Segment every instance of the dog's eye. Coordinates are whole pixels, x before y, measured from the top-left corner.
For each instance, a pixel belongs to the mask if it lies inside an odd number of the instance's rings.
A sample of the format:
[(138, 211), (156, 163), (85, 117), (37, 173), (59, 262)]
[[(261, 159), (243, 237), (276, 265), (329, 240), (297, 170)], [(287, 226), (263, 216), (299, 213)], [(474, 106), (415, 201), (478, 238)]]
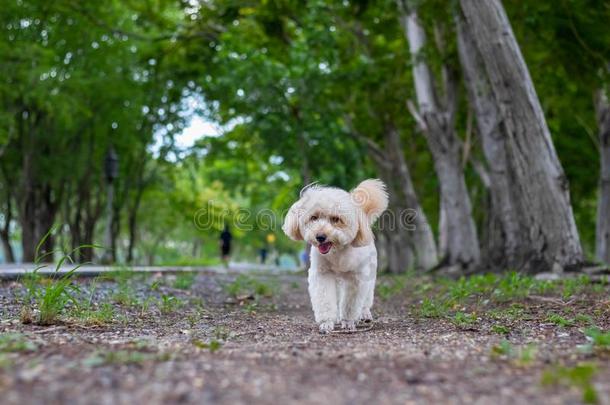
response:
[(310, 218), (310, 221), (316, 221), (318, 220), (318, 216), (314, 215), (313, 214)]
[(340, 224), (342, 222), (340, 217), (334, 216), (330, 217), (331, 223), (336, 224)]

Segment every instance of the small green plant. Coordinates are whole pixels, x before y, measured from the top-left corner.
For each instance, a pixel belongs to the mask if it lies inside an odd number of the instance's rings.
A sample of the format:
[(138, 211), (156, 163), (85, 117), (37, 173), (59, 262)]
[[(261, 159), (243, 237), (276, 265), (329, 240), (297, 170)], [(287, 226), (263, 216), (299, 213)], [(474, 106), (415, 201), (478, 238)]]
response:
[(509, 356), (513, 355), (514, 351), (514, 347), (513, 346), (508, 340), (504, 339), (499, 344), (492, 346), (491, 351), (491, 353), (492, 357)]
[(197, 323), (200, 319), (201, 317), (199, 313), (195, 312), (191, 312), (187, 314), (186, 319), (191, 329), (194, 328)]
[(522, 347), (518, 350), (518, 356), (516, 360), (517, 365), (526, 366), (532, 363), (535, 359), (537, 354), (537, 348), (533, 345), (529, 345)]
[(440, 318), (446, 315), (449, 309), (450, 305), (448, 301), (436, 301), (426, 297), (424, 298), (420, 307), (419, 312), (422, 317), (429, 318)]
[(263, 282), (252, 277), (241, 274), (233, 281), (225, 286), (225, 289), (228, 294), (234, 298), (238, 298), (246, 296), (253, 296), (257, 299), (263, 297), (272, 297), (275, 289), (271, 284)]
[(0, 353), (11, 353), (20, 352), (35, 351), (38, 347), (34, 342), (29, 339), (24, 335), (19, 333), (2, 333), (0, 336)]
[(462, 302), (466, 299), (476, 296), (491, 292), (498, 281), (497, 276), (490, 273), (489, 274), (475, 275), (468, 277), (461, 276), (457, 281), (444, 281), (447, 288), (447, 292), (450, 298), (457, 302)]
[(162, 313), (167, 314), (172, 313), (179, 309), (183, 304), (181, 300), (173, 295), (169, 295), (163, 294), (159, 302), (159, 309)]
[(603, 331), (598, 328), (589, 328), (585, 330), (585, 335), (590, 339), (593, 349), (604, 351), (610, 351), (610, 331)]
[(515, 272), (510, 272), (504, 277), (500, 279), (495, 290), (493, 292), (495, 298), (500, 301), (508, 301), (512, 299), (525, 297), (528, 295), (535, 285), (535, 280), (531, 277)]
[[(41, 247), (50, 236), (57, 229), (52, 227), (39, 242), (36, 248), (36, 266), (33, 272), (23, 279), (26, 289), (23, 306), (21, 313), (21, 319), (23, 323), (34, 322), (41, 325), (55, 324), (70, 302), (78, 308), (79, 304), (76, 295), (80, 289), (72, 282), (76, 271), (82, 264), (77, 265), (72, 269), (66, 272), (61, 272), (63, 266), (66, 262), (73, 263), (72, 255), (83, 248), (99, 248), (94, 245), (83, 245), (66, 252), (60, 251), (48, 252), (42, 255), (39, 253)], [(54, 266), (54, 271), (49, 279), (43, 280), (40, 276), (39, 271), (47, 266), (39, 263), (51, 256), (59, 252), (61, 256)], [(38, 311), (37, 317), (32, 305), (36, 307)]]
[(216, 340), (225, 341), (231, 336), (231, 331), (227, 328), (224, 326), (216, 326), (213, 331), (213, 335)]
[(83, 365), (91, 367), (106, 365), (118, 365), (141, 364), (150, 361), (156, 361), (163, 362), (171, 359), (170, 353), (152, 353), (134, 350), (119, 350), (117, 351), (111, 351), (105, 352), (99, 351), (84, 360)]
[(213, 339), (208, 342), (204, 342), (200, 340), (193, 340), (192, 343), (195, 347), (202, 349), (207, 349), (212, 353), (216, 352), (218, 350), (222, 347), (222, 343), (217, 340)]
[(149, 351), (153, 350), (153, 348), (150, 344), (150, 342), (144, 339), (137, 339), (130, 342), (129, 343), (129, 347), (130, 349), (134, 349), (140, 351)]
[(104, 325), (112, 322), (114, 318), (115, 314), (115, 310), (111, 303), (105, 302), (107, 303), (103, 303), (96, 308), (92, 306), (85, 308), (77, 308), (74, 312), (75, 317), (85, 324), (90, 325)]
[(395, 296), (404, 290), (407, 284), (408, 279), (411, 277), (408, 273), (404, 275), (396, 275), (389, 277), (383, 277), (380, 281), (376, 286), (376, 295), (380, 297), (383, 300), (387, 300)]
[(183, 272), (177, 274), (174, 282), (173, 287), (177, 289), (187, 290), (191, 288), (195, 281), (196, 277), (196, 273), (192, 272)]
[(496, 324), (492, 326), (491, 330), (495, 333), (503, 335), (508, 335), (510, 332), (510, 328), (509, 328), (506, 326), (498, 324)]
[(14, 367), (13, 366), (14, 362), (10, 355), (0, 352), (0, 370), (5, 370), (3, 369), (9, 370)]
[(598, 394), (593, 384), (593, 379), (597, 371), (597, 367), (593, 364), (587, 363), (583, 363), (573, 367), (555, 367), (544, 372), (541, 381), (542, 385), (549, 386), (561, 385), (579, 388), (582, 393), (582, 402), (595, 404), (599, 402)]
[(151, 296), (144, 299), (139, 303), (140, 309), (140, 316), (144, 316), (148, 311), (151, 305), (152, 304), (153, 304), (157, 301), (156, 298)]
[(585, 275), (581, 275), (575, 278), (567, 279), (563, 282), (563, 288), (562, 295), (564, 299), (568, 299), (574, 295), (581, 292), (587, 288), (591, 283), (589, 276)]
[(518, 366), (526, 366), (530, 364), (535, 360), (537, 351), (536, 347), (532, 345), (520, 346), (515, 346), (505, 339), (503, 339), (499, 344), (492, 346), (490, 353), (493, 358), (509, 360)]
[(513, 321), (518, 320), (523, 320), (525, 317), (525, 311), (523, 305), (515, 303), (513, 303), (510, 307), (502, 309), (496, 309), (489, 311), (489, 315), (493, 318), (499, 320), (509, 320)]
[(119, 267), (105, 277), (117, 283), (117, 289), (112, 298), (114, 302), (120, 305), (130, 307), (138, 304), (136, 297), (135, 291), (132, 285), (132, 280), (135, 276), (135, 273), (129, 267)]
[(225, 290), (229, 295), (233, 297), (237, 297), (247, 292), (248, 288), (250, 284), (250, 278), (244, 275), (239, 275), (233, 282), (229, 283), (224, 286)]
[(563, 327), (567, 327), (574, 326), (575, 322), (574, 319), (569, 319), (562, 316), (558, 314), (550, 314), (546, 319), (547, 322), (550, 322), (558, 326)]
[(247, 303), (246, 304), (242, 306), (243, 311), (244, 311), (251, 314), (255, 314), (258, 308), (258, 303), (255, 301)]
[(574, 321), (580, 325), (589, 326), (594, 324), (593, 318), (589, 315), (583, 314), (578, 314), (574, 317)]
[(469, 328), (476, 324), (477, 320), (477, 317), (475, 313), (468, 314), (461, 312), (456, 312), (450, 320), (459, 328)]
[(258, 281), (257, 283), (256, 281), (254, 288), (255, 296), (268, 297), (274, 296), (273, 295), (273, 288), (268, 284)]
[(552, 281), (548, 280), (535, 280), (534, 284), (533, 284), (531, 292), (535, 293), (536, 294), (543, 294), (541, 295), (548, 294), (554, 292), (557, 288), (557, 282)]
[(99, 278), (95, 278), (91, 284), (90, 289), (89, 298), (72, 307), (70, 312), (73, 317), (86, 324), (91, 325), (103, 325), (112, 322), (115, 313), (114, 308), (110, 303), (103, 303), (100, 305), (95, 306), (94, 299)]

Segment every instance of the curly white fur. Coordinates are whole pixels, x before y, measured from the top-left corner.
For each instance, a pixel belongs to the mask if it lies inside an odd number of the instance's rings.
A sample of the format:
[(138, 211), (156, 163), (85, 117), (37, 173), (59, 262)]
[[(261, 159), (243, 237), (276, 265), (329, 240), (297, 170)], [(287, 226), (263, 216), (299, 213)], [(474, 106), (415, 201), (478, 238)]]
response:
[(283, 230), (292, 240), (305, 240), (311, 244), (311, 264), (308, 277), (310, 298), (316, 321), (322, 333), (333, 331), (335, 323), (340, 322), (343, 328), (354, 330), (358, 320), (372, 320), (371, 309), (373, 302), (377, 265), (377, 252), (370, 227), (387, 207), (388, 201), (385, 185), (378, 179), (370, 179), (364, 181), (349, 193), (341, 189), (316, 185), (309, 186), (302, 192), (301, 197), (290, 209), (285, 219)]

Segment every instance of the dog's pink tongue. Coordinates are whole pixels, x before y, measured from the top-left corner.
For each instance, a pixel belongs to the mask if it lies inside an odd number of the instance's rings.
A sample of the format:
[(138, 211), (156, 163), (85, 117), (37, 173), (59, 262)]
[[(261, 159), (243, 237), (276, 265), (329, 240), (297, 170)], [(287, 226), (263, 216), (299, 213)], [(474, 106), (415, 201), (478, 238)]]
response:
[(323, 243), (318, 246), (319, 252), (323, 254), (327, 254), (330, 250), (332, 246), (332, 243), (330, 242), (327, 242)]

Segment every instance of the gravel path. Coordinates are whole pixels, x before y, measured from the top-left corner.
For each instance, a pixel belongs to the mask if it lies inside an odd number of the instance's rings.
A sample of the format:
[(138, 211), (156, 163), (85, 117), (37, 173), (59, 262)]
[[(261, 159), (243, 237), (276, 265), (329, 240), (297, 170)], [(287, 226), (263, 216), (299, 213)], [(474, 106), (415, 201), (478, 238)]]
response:
[[(607, 330), (610, 326), (608, 288), (573, 296), (569, 301), (553, 295), (526, 297), (505, 302), (465, 301), (437, 318), (422, 313), (425, 297), (434, 297), (435, 281), (408, 280), (406, 287), (393, 291), (394, 279), (382, 279), (383, 299), (378, 297), (374, 308), (377, 318), (372, 331), (353, 334), (318, 335), (309, 306), (304, 275), (262, 275), (238, 279), (232, 274), (199, 273), (193, 276), (192, 285), (177, 287), (176, 275), (161, 275), (95, 282), (89, 278), (78, 280), (85, 297), (89, 292), (95, 303), (111, 302), (114, 313), (111, 321), (95, 322), (66, 316), (62, 323), (48, 326), (24, 325), (19, 320), (23, 287), (18, 281), (0, 282), (0, 401), (4, 404), (118, 404), (217, 403), (228, 404), (279, 403), (383, 404), (392, 403), (570, 404), (583, 402), (583, 392), (592, 389), (599, 403), (610, 404), (610, 370), (608, 353), (578, 348), (588, 343), (581, 320)], [(585, 384), (565, 375), (578, 369), (594, 371)], [(548, 314), (571, 316), (572, 324), (562, 326)], [(457, 311), (471, 317), (461, 322)], [(134, 300), (119, 299), (123, 292)], [(542, 385), (543, 376), (554, 385)]]

